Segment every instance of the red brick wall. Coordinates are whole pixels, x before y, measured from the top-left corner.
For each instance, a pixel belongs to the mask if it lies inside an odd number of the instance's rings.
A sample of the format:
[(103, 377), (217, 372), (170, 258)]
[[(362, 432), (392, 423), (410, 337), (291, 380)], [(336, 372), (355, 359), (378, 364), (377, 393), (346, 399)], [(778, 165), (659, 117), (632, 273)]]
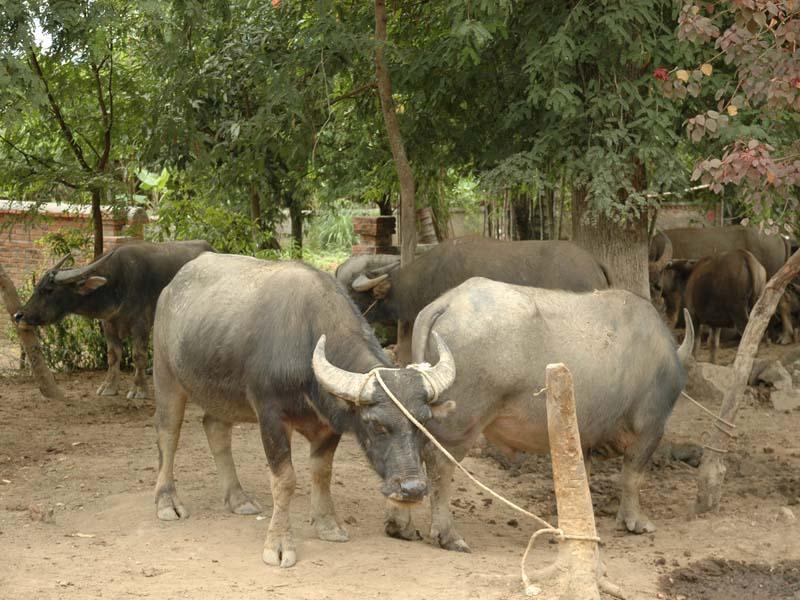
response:
[[(17, 287), (29, 280), (34, 272), (38, 274), (53, 264), (59, 257), (48, 256), (45, 248), (35, 242), (46, 234), (69, 229), (83, 229), (91, 234), (91, 223), (88, 215), (61, 212), (55, 213), (47, 213), (34, 220), (17, 210), (0, 208), (0, 262)], [(103, 218), (104, 242), (105, 250), (138, 238), (120, 235), (126, 224), (125, 220), (109, 218)], [(85, 263), (90, 259), (86, 257), (76, 257), (79, 263)]]

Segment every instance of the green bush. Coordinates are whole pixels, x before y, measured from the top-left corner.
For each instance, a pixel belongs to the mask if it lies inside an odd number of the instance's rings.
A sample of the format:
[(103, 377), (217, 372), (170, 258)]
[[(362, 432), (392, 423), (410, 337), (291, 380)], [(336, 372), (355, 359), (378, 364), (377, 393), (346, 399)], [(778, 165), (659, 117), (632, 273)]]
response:
[(352, 246), (358, 240), (353, 230), (352, 215), (348, 205), (340, 202), (322, 210), (318, 216), (312, 221), (308, 231), (308, 240), (309, 246), (318, 251), (328, 251), (349, 252)]

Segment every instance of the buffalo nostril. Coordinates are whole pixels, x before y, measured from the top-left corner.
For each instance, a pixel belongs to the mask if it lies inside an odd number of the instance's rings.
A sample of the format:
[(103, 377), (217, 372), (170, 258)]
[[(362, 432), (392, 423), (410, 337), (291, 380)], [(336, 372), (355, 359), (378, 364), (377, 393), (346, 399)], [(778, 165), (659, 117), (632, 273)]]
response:
[(21, 322), (24, 316), (22, 312), (16, 312), (13, 316), (14, 321), (17, 323)]
[(418, 479), (410, 479), (406, 480), (403, 480), (400, 485), (401, 492), (404, 497), (410, 497), (417, 498), (421, 497), (425, 494), (427, 489), (425, 481)]

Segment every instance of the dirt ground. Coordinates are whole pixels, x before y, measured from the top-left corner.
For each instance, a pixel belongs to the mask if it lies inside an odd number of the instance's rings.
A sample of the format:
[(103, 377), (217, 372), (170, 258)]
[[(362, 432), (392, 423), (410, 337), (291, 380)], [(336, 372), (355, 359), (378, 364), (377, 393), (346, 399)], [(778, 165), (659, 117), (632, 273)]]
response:
[[(262, 564), (260, 553), (269, 520), (226, 513), (197, 408), (189, 407), (176, 462), (179, 494), (192, 513), (188, 521), (165, 523), (156, 520), (153, 496), (157, 459), (151, 400), (141, 409), (130, 408), (124, 396), (99, 398), (93, 395), (103, 374), (83, 373), (58, 378), (70, 395), (67, 403), (45, 402), (27, 378), (0, 378), (0, 599), (173, 598), (290, 598), (295, 599), (394, 598), (406, 600), (440, 598), (524, 598), (519, 576), (519, 562), (533, 525), (491, 500), (458, 473), (453, 507), (459, 527), (474, 552), (470, 555), (444, 552), (427, 540), (413, 543), (390, 539), (383, 534), (383, 504), (375, 476), (352, 438), (344, 440), (334, 462), (334, 498), (352, 539), (344, 545), (315, 540), (309, 521), (309, 480), (306, 441), (295, 439), (294, 457), (299, 483), (292, 509), (299, 563), (287, 571)], [(800, 412), (780, 413), (752, 399), (740, 412), (738, 450), (730, 457), (728, 478), (720, 513), (693, 518), (696, 469), (671, 457), (682, 444), (697, 444), (710, 419), (683, 399), (679, 401), (664, 440), (642, 491), (643, 504), (660, 529), (654, 534), (635, 536), (614, 532), (612, 512), (620, 463), (612, 460), (593, 467), (592, 488), (609, 576), (632, 598), (780, 598), (800, 599), (800, 525), (788, 511), (800, 514)], [(552, 480), (546, 458), (528, 457), (497, 461), (486, 447), (476, 451), (464, 463), (487, 484), (534, 512), (553, 517)], [(234, 451), (243, 484), (269, 513), (272, 506), (263, 450), (255, 426), (243, 425), (234, 430)], [(543, 542), (533, 552), (528, 569), (546, 564), (555, 554), (557, 546)], [(425, 507), (415, 511), (415, 521), (425, 534), (429, 515)], [(779, 355), (787, 349), (771, 346), (761, 354)], [(731, 361), (733, 350), (726, 349), (721, 358)]]

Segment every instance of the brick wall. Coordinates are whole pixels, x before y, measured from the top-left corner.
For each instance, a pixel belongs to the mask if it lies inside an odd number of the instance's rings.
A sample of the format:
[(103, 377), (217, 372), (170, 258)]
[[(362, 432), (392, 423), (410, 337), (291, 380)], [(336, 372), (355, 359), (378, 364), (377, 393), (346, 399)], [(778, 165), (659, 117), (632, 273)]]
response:
[[(82, 229), (91, 234), (90, 213), (88, 207), (49, 203), (41, 206), (36, 216), (32, 217), (28, 203), (16, 201), (0, 200), (0, 262), (17, 287), (29, 280), (33, 273), (40, 273), (54, 263), (59, 257), (48, 256), (45, 248), (35, 242), (48, 233), (74, 229)], [(105, 212), (103, 217), (104, 249), (109, 250), (116, 246), (142, 238), (142, 228), (135, 226), (146, 222), (147, 218), (143, 211), (135, 210), (120, 219)], [(129, 224), (135, 235), (123, 235), (123, 231)], [(88, 262), (90, 257), (75, 257), (80, 264)]]

